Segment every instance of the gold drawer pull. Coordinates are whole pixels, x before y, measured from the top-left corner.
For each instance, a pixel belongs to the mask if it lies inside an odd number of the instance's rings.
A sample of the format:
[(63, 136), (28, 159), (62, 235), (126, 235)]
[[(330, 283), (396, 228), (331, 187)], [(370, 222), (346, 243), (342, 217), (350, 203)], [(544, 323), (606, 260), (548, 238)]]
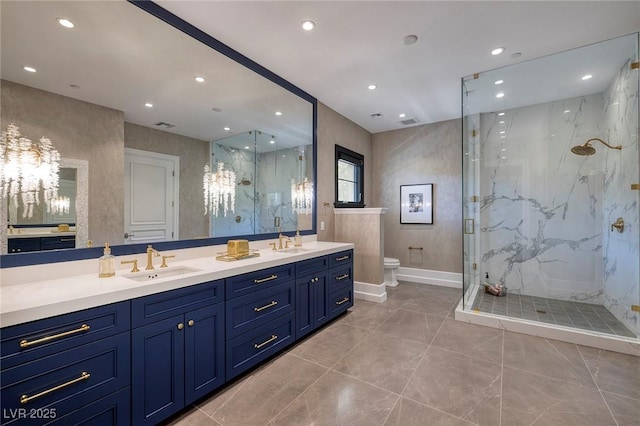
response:
[(348, 278), (349, 278), (349, 274), (345, 274), (341, 275), (335, 278), (337, 280), (342, 280)]
[(259, 349), (268, 344), (272, 342), (278, 338), (278, 336), (276, 335), (272, 335), (271, 338), (270, 338), (264, 342), (259, 344), (254, 344), (255, 349)]
[(26, 340), (21, 340), (19, 344), (21, 348), (26, 348), (30, 346), (47, 342), (51, 340), (60, 339), (58, 338), (66, 337), (71, 335), (89, 330), (90, 326), (86, 324), (82, 324), (78, 329), (76, 329), (58, 334), (38, 339), (30, 342)]
[(278, 278), (278, 276), (274, 274), (270, 275), (272, 276), (266, 278), (260, 279), (254, 279), (254, 283), (257, 284), (259, 284), (268, 281), (273, 280)]
[(334, 302), (337, 304), (335, 305), (340, 305), (345, 303), (349, 301), (349, 299), (350, 298), (346, 297), (340, 301)]
[(254, 311), (257, 312), (259, 312), (263, 310), (277, 305), (279, 303), (276, 301), (270, 301), (272, 302), (268, 304), (261, 307), (254, 307)]
[(350, 258), (347, 254), (346, 256), (342, 256), (342, 257), (335, 258), (336, 261), (341, 261), (346, 260)]
[(90, 373), (82, 372), (79, 378), (77, 378), (56, 386), (47, 390), (43, 391), (32, 396), (22, 395), (21, 394), (20, 401), (21, 404), (25, 404), (33, 400), (76, 383), (84, 380), (88, 380), (90, 377)]

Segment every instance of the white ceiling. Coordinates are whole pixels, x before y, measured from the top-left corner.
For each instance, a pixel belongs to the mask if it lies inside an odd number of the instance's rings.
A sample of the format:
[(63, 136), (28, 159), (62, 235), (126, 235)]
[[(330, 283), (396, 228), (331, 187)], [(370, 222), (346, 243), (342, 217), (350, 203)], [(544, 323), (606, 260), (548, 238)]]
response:
[[(403, 113), (423, 124), (460, 117), (461, 109), (460, 81), (462, 77), (631, 33), (640, 31), (640, 1), (468, 1), (158, 1), (160, 5), (313, 95), (321, 102), (373, 133), (402, 128), (398, 114)], [(307, 18), (317, 23), (314, 32), (304, 32), (299, 25)], [(403, 37), (411, 34), (418, 36), (418, 43), (404, 46)], [(501, 56), (492, 56), (489, 51), (498, 46), (507, 47)], [(367, 86), (373, 83), (379, 87), (374, 91), (367, 90)], [(371, 119), (373, 113), (381, 113), (383, 118)], [(516, 60), (510, 57), (515, 53), (522, 54)]]

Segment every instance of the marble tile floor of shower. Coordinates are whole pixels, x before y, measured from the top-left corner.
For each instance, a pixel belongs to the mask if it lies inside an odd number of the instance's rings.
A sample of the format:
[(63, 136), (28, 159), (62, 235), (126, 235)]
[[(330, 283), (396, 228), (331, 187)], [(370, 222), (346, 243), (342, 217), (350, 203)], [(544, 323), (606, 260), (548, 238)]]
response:
[(502, 297), (497, 297), (479, 290), (471, 308), (480, 312), (506, 316), (514, 318), (537, 321), (552, 324), (626, 337), (638, 337), (608, 311), (604, 306), (571, 301), (557, 300), (553, 299), (508, 293)]
[(169, 421), (169, 425), (236, 426), (375, 425), (477, 425), (500, 426), (525, 425), (640, 425), (640, 358), (593, 348), (455, 321), (454, 312), (462, 290), (402, 282), (398, 287), (388, 289), (388, 300), (381, 304), (358, 300), (347, 314), (205, 399), (200, 401)]

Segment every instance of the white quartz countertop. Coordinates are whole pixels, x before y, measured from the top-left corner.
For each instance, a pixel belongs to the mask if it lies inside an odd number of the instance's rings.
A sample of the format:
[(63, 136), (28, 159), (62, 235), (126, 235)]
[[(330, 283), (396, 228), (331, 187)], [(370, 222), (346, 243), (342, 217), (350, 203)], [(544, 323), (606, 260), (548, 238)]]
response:
[[(230, 262), (215, 260), (215, 251), (211, 249), (211, 256), (196, 258), (180, 261), (178, 257), (169, 261), (169, 266), (166, 270), (185, 268), (190, 268), (196, 271), (168, 277), (160, 277), (140, 283), (125, 276), (130, 275), (141, 276), (155, 271), (144, 271), (145, 263), (138, 262), (141, 271), (131, 275), (130, 270), (117, 270), (116, 276), (108, 278), (98, 278), (98, 259), (95, 259), (96, 272), (92, 274), (76, 275), (61, 278), (4, 285), (0, 288), (0, 326), (5, 327), (85, 309), (117, 302), (206, 282), (308, 259), (354, 248), (353, 243), (343, 243), (315, 241), (303, 244), (300, 250), (294, 252), (276, 251), (269, 249), (259, 249), (259, 256)], [(162, 271), (156, 258), (156, 271)], [(39, 267), (46, 268), (46, 264)]]

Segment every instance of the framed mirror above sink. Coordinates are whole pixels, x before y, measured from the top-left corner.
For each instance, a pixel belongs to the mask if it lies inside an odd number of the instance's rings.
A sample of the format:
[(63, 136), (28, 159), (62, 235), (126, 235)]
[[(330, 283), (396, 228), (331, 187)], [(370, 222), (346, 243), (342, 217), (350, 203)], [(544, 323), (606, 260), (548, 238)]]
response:
[[(2, 50), (0, 82), (2, 126), (15, 123), (28, 138), (48, 137), (63, 157), (86, 162), (86, 203), (79, 208), (87, 219), (78, 217), (74, 225), (83, 229), (73, 250), (57, 250), (54, 255), (32, 254), (7, 255), (7, 232), (14, 213), (3, 198), (0, 219), (8, 225), (0, 227), (2, 267), (96, 257), (99, 249), (82, 249), (90, 239), (97, 247), (109, 241), (115, 255), (144, 251), (135, 244), (124, 246), (125, 224), (125, 148), (179, 158), (175, 174), (180, 186), (173, 201), (178, 224), (172, 237), (153, 241), (161, 249), (183, 248), (223, 243), (232, 236), (251, 240), (272, 238), (278, 231), (289, 232), (299, 229), (303, 235), (315, 233), (315, 196), (317, 100), (312, 96), (151, 2), (1, 2), (0, 7)], [(233, 211), (230, 215), (215, 214), (204, 202), (205, 165), (215, 170), (220, 159), (236, 175)], [(57, 20), (62, 16), (73, 23), (73, 28), (62, 27)], [(25, 71), (26, 64), (36, 72)]]

